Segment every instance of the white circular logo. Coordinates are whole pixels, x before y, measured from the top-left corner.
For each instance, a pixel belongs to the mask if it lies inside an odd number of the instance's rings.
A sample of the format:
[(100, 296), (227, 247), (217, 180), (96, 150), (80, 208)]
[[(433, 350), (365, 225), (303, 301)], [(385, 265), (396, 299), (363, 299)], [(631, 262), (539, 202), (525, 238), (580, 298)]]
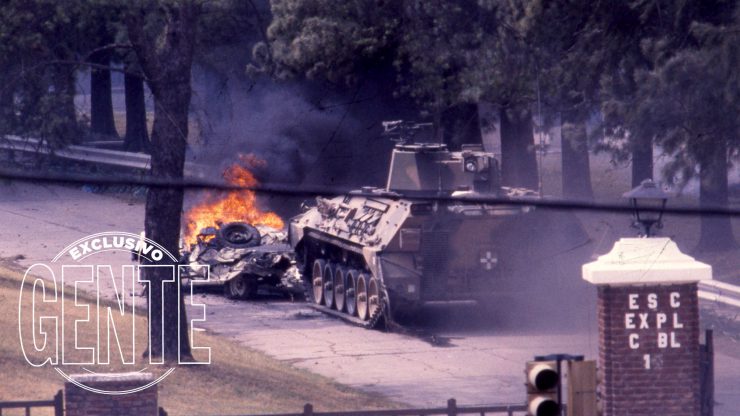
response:
[[(143, 353), (157, 341), (164, 347), (164, 339), (153, 339), (151, 324), (153, 317), (147, 314), (146, 324), (142, 326), (143, 317), (136, 315), (137, 310), (160, 301), (162, 310), (165, 306), (164, 299), (154, 299), (149, 289), (152, 283), (142, 273), (146, 267), (165, 267), (172, 271), (171, 279), (165, 279), (161, 283), (177, 285), (179, 296), (181, 291), (179, 275), (187, 266), (178, 265), (178, 259), (159, 244), (143, 236), (125, 232), (103, 232), (82, 238), (65, 247), (48, 263), (37, 263), (28, 268), (21, 284), (18, 309), (19, 338), (24, 358), (33, 367), (51, 366), (65, 379), (81, 388), (100, 394), (120, 395), (141, 391), (164, 380), (176, 368), (159, 357)], [(107, 390), (86, 385), (84, 380), (102, 376), (112, 380), (119, 374), (126, 380), (146, 378), (125, 377), (126, 373), (154, 374), (148, 382), (118, 390)], [(179, 364), (210, 364), (210, 347), (192, 347), (207, 351), (208, 359), (204, 361), (188, 360)], [(188, 321), (205, 321), (205, 305), (192, 303), (191, 297), (191, 305), (202, 307), (202, 317)], [(139, 298), (145, 291), (148, 296), (146, 301)], [(86, 375), (74, 377), (73, 372)]]

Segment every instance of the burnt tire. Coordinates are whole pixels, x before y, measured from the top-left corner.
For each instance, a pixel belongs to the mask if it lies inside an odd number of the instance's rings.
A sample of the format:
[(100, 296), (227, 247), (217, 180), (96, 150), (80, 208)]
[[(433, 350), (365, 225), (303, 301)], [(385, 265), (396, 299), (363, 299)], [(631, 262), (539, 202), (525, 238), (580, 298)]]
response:
[(334, 273), (335, 265), (332, 263), (326, 263), (326, 264), (323, 270), (323, 291), (324, 305), (330, 308), (334, 308)]
[(358, 275), (356, 283), (356, 300), (357, 316), (363, 321), (368, 319), (368, 307), (367, 284), (366, 275), (362, 273)]
[(346, 282), (346, 270), (343, 266), (337, 265), (334, 269), (334, 299), (335, 309), (340, 312), (342, 312), (345, 310), (346, 298), (345, 292)]
[(239, 300), (243, 300), (251, 298), (257, 293), (257, 286), (255, 281), (246, 276), (240, 275), (228, 281), (225, 286), (225, 295), (230, 299)]
[(323, 276), (323, 272), (326, 265), (325, 261), (321, 259), (316, 259), (313, 263), (311, 271), (310, 281), (311, 287), (310, 295), (312, 296), (312, 299), (315, 304), (320, 305), (323, 303), (323, 285), (324, 281)]
[(218, 241), (223, 247), (240, 248), (247, 248), (257, 246), (261, 244), (261, 236), (259, 231), (252, 225), (242, 222), (233, 222), (222, 225), (218, 231), (217, 236)]
[(346, 273), (345, 282), (345, 305), (346, 313), (351, 316), (356, 316), (357, 314), (356, 282), (359, 273), (356, 269), (351, 269)]

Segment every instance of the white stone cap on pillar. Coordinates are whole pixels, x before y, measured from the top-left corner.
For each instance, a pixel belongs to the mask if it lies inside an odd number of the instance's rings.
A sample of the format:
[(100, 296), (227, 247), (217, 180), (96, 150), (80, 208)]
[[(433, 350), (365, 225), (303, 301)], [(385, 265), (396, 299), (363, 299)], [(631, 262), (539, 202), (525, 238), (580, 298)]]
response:
[(668, 238), (623, 238), (616, 242), (612, 250), (608, 253), (599, 257), (598, 260), (582, 266), (582, 276), (584, 280), (597, 285), (619, 285), (689, 283), (712, 279), (712, 269), (710, 265), (697, 261), (692, 257), (681, 252), (675, 242)]

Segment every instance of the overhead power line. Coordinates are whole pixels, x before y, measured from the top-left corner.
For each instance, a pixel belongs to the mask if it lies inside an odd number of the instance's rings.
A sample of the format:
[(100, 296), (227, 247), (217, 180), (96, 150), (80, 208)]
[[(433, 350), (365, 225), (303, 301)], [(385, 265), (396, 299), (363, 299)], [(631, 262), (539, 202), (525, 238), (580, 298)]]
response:
[[(0, 178), (29, 182), (78, 184), (82, 185), (131, 186), (141, 186), (155, 188), (170, 188), (231, 191), (244, 190), (252, 191), (256, 193), (299, 197), (332, 196), (344, 195), (357, 188), (323, 187), (312, 187), (276, 184), (252, 187), (248, 187), (208, 180), (188, 178), (180, 179), (157, 178), (149, 176), (120, 175), (116, 177), (85, 174), (70, 174), (50, 175), (46, 173), (31, 172), (5, 168), (0, 168)], [(521, 198), (509, 198), (484, 195), (478, 195), (461, 197), (444, 195), (425, 196), (404, 194), (401, 198), (419, 201), (460, 202), (478, 204), (513, 206), (528, 206), (560, 210), (574, 210), (598, 212), (631, 213), (635, 210), (629, 204), (606, 203), (533, 197)], [(690, 216), (701, 215), (740, 217), (740, 208), (717, 207), (669, 206), (664, 209), (654, 208), (644, 208), (643, 211), (650, 212), (662, 211), (667, 214)], [(392, 193), (375, 196), (393, 198)]]

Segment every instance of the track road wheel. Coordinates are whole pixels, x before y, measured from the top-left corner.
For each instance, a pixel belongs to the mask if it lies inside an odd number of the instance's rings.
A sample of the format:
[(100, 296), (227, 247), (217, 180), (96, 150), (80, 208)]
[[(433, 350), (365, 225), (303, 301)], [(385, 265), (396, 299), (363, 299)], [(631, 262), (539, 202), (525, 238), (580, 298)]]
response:
[(323, 270), (323, 291), (324, 303), (328, 308), (332, 308), (334, 305), (334, 271), (335, 265), (327, 262)]
[(326, 263), (323, 259), (316, 259), (313, 264), (312, 269), (311, 279), (312, 289), (312, 294), (314, 303), (319, 305), (323, 303), (323, 285), (324, 281), (323, 277), (323, 273)]
[(366, 275), (362, 273), (358, 275), (356, 285), (356, 300), (357, 316), (363, 321), (368, 319), (368, 301), (367, 284)]
[(337, 311), (343, 312), (345, 308), (345, 300), (346, 298), (345, 293), (346, 269), (338, 264), (334, 269), (334, 299), (335, 307)]
[(379, 311), (377, 310), (381, 307), (380, 288), (379, 281), (375, 278), (371, 278), (368, 285), (367, 295), (368, 299), (368, 317), (374, 317)]
[(345, 298), (345, 308), (348, 315), (352, 316), (356, 316), (357, 312), (356, 284), (358, 273), (358, 271), (354, 269), (350, 269), (346, 274), (345, 281), (345, 288), (344, 292)]
[(236, 299), (243, 300), (249, 298), (256, 293), (256, 286), (252, 280), (242, 274), (226, 282), (225, 288), (226, 296), (230, 299)]

